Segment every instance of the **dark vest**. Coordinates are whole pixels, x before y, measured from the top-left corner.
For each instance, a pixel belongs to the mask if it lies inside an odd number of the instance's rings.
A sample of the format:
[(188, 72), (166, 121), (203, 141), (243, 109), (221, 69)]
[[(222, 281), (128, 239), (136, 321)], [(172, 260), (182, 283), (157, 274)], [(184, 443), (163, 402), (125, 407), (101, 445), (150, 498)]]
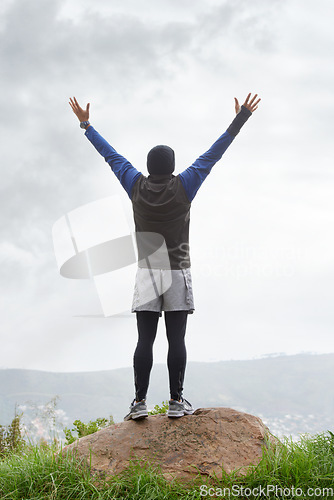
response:
[[(163, 237), (166, 242), (171, 269), (181, 269), (190, 267), (189, 244), (189, 233), (190, 211), (191, 202), (188, 199), (180, 178), (171, 174), (164, 176), (160, 175), (140, 176), (134, 186), (131, 194), (136, 232), (137, 233), (138, 259), (140, 261), (153, 252), (156, 240), (148, 238), (140, 238), (140, 233), (154, 233), (160, 235), (160, 244)], [(154, 264), (150, 263), (150, 267), (165, 267), (164, 265)], [(140, 267), (149, 267), (141, 263)]]

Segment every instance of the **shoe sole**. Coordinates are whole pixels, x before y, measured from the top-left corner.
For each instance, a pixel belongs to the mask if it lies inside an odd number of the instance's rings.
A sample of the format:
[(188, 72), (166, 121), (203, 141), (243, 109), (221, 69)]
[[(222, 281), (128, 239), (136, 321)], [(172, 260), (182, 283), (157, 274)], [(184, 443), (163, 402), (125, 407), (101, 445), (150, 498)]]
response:
[(131, 418), (134, 420), (141, 419), (147, 417), (148, 417), (148, 412), (144, 410), (137, 412), (131, 415)]
[(167, 417), (174, 418), (176, 418), (181, 417), (185, 415), (189, 415), (193, 414), (194, 410), (193, 411), (181, 410), (169, 410), (167, 413)]

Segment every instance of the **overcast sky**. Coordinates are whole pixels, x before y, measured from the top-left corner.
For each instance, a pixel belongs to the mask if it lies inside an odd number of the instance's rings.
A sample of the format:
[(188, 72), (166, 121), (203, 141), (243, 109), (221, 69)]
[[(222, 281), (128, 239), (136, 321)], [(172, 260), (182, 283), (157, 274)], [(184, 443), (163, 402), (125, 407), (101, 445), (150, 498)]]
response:
[[(59, 371), (85, 371), (131, 366), (136, 337), (135, 317), (131, 313), (104, 318), (93, 281), (64, 279), (58, 272), (52, 241), (52, 225), (72, 209), (111, 195), (119, 195), (130, 221), (131, 203), (111, 171), (84, 136), (67, 102), (74, 94), (82, 105), (91, 102), (91, 121), (95, 128), (140, 171), (145, 172), (146, 154), (156, 144), (169, 144), (176, 152), (176, 174), (186, 168), (224, 132), (234, 117), (234, 95), (243, 101), (248, 92), (257, 92), (263, 101), (202, 186), (192, 205), (190, 242), (196, 313), (189, 318), (187, 335), (188, 361), (209, 361), (253, 358), (271, 353), (334, 352), (333, 321), (334, 244), (333, 229), (334, 202), (333, 189), (334, 36), (333, 27), (334, 5), (332, 0), (271, 0), (202, 1), (194, 0), (144, 1), (84, 0), (3, 0), (0, 7), (1, 101), (1, 335), (0, 368), (26, 368)], [(162, 321), (155, 347), (155, 362), (166, 362), (166, 343)]]

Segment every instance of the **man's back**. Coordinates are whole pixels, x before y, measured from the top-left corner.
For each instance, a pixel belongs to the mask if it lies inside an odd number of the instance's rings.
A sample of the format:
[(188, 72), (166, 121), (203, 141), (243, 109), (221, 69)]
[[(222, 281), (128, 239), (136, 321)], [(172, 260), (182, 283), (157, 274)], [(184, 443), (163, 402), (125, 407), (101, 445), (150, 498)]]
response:
[[(161, 235), (165, 240), (168, 251), (171, 269), (180, 269), (190, 267), (189, 246), (189, 234), (190, 208), (191, 204), (186, 194), (182, 183), (179, 176), (175, 176), (171, 174), (164, 176), (140, 176), (133, 187), (131, 199), (133, 207), (135, 226), (137, 233), (156, 233)], [(143, 241), (137, 238), (139, 255), (139, 262), (146, 252), (142, 247)]]

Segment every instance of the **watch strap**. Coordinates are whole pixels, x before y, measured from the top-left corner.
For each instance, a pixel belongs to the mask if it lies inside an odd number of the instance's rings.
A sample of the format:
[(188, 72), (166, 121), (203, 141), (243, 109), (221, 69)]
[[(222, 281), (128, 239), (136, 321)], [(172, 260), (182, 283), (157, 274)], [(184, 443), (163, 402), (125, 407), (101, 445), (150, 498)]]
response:
[(80, 122), (80, 128), (85, 129), (89, 126), (87, 125), (90, 125), (90, 122), (88, 121), (82, 121), (84, 122)]

